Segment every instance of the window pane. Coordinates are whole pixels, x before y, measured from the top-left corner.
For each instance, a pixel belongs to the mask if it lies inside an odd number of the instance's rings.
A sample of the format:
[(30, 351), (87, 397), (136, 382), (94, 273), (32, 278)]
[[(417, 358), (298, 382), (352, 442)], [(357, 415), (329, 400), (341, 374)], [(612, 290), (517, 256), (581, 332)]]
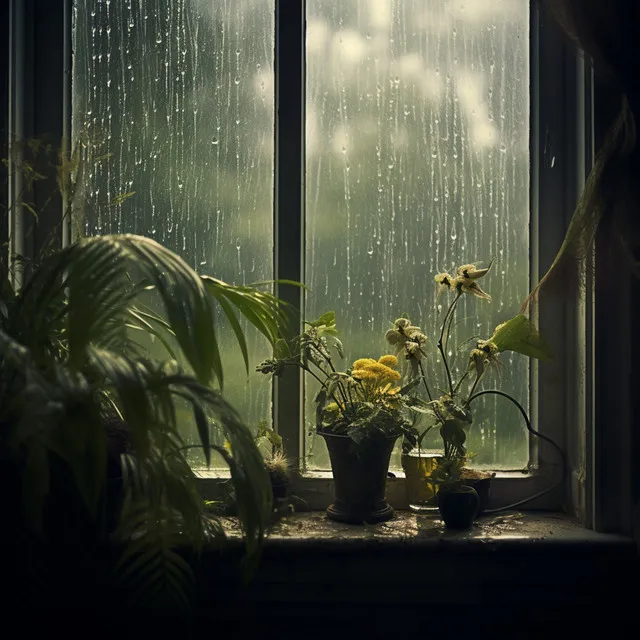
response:
[[(128, 232), (150, 236), (178, 253), (196, 270), (240, 285), (272, 278), (273, 116), (273, 47), (274, 29), (273, 0), (121, 0), (76, 0), (74, 13), (73, 124), (76, 141), (85, 134), (109, 159), (88, 165), (85, 177), (85, 203), (78, 231), (87, 235)], [(226, 374), (225, 394), (252, 425), (271, 414), (270, 380), (254, 373), (247, 382), (242, 359), (228, 326), (219, 331)], [(256, 363), (271, 354), (263, 339), (248, 329), (251, 363)], [(133, 192), (133, 196), (117, 205), (117, 196)]]
[[(466, 296), (459, 307), (452, 348), (470, 336), (489, 337), (496, 325), (515, 314), (529, 287), (529, 5), (526, 0), (307, 0), (307, 283), (311, 288), (305, 312), (308, 318), (334, 308), (346, 350), (345, 367), (358, 357), (378, 357), (388, 351), (383, 337), (391, 322), (405, 311), (435, 342), (446, 302), (435, 297), (434, 275), (463, 263), (497, 258), (494, 267), (481, 284), (494, 297), (491, 304)], [(474, 464), (517, 469), (528, 463), (528, 434), (516, 411), (499, 399), (476, 403), (468, 450), (478, 453)], [(528, 363), (524, 357), (501, 355), (504, 366), (494, 382), (528, 406)], [(330, 468), (323, 440), (311, 435), (313, 386), (307, 389), (306, 452), (309, 468)], [(436, 370), (443, 388), (442, 363), (429, 361), (430, 378)], [(461, 354), (453, 368), (458, 376), (464, 371), (467, 359)]]

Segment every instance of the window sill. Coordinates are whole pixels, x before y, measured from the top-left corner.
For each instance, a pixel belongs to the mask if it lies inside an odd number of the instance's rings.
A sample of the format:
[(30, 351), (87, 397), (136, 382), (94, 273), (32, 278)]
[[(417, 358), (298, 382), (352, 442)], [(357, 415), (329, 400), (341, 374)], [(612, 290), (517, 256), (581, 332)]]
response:
[[(583, 528), (569, 517), (560, 513), (515, 511), (480, 518), (469, 532), (448, 532), (438, 517), (401, 511), (389, 522), (375, 525), (353, 526), (329, 521), (323, 512), (292, 514), (274, 525), (268, 533), (258, 571), (247, 586), (230, 573), (221, 578), (219, 572), (206, 590), (201, 591), (204, 628), (215, 614), (203, 612), (215, 603), (216, 624), (228, 622), (230, 629), (238, 620), (276, 626), (286, 619), (287, 627), (298, 629), (311, 621), (330, 634), (344, 625), (362, 638), (364, 633), (394, 634), (409, 622), (411, 630), (446, 631), (458, 615), (465, 631), (482, 638), (490, 631), (509, 631), (505, 637), (531, 637), (515, 633), (508, 625), (520, 625), (528, 631), (571, 617), (574, 632), (584, 623), (587, 632), (594, 615), (613, 616), (618, 625), (618, 616), (635, 609), (631, 606), (634, 591), (625, 586), (638, 575), (638, 555), (633, 540), (620, 535), (600, 534)], [(230, 542), (225, 558), (241, 553), (241, 534), (236, 520), (223, 520)], [(220, 569), (220, 556), (208, 575)], [(207, 561), (200, 569), (208, 574)]]
[[(484, 550), (493, 550), (498, 547), (529, 548), (546, 547), (550, 549), (569, 548), (605, 551), (614, 549), (636, 553), (634, 540), (623, 535), (598, 533), (583, 527), (568, 515), (554, 512), (516, 511), (506, 512), (492, 516), (480, 516), (469, 531), (454, 531), (446, 529), (438, 514), (417, 514), (410, 511), (397, 511), (393, 519), (380, 524), (348, 525), (329, 520), (322, 510), (287, 515), (272, 526), (265, 539), (265, 548), (308, 547), (319, 546), (325, 548), (338, 547), (411, 547), (423, 549), (449, 547), (458, 549), (474, 547)], [(242, 534), (237, 520), (233, 518), (223, 518), (223, 525), (230, 541), (239, 540)]]

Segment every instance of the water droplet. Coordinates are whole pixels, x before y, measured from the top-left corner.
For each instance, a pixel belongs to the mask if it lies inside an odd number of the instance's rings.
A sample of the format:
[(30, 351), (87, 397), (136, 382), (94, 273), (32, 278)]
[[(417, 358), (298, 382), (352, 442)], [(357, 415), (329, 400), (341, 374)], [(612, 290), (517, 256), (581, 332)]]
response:
[(211, 142), (212, 145), (218, 145), (219, 142), (218, 138), (216, 138), (214, 137)]
[(369, 256), (373, 256), (374, 250), (373, 248), (369, 248), (368, 250), (367, 248), (367, 253)]
[(234, 79), (235, 84), (238, 85), (239, 85), (240, 81), (240, 79), (237, 75)]

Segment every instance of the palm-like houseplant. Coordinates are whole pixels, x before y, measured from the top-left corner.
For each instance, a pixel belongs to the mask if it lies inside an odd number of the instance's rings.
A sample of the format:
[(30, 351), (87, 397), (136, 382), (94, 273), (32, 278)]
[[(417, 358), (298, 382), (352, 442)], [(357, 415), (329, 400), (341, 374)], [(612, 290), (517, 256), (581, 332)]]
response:
[[(0, 301), (0, 465), (9, 501), (4, 506), (13, 539), (63, 543), (75, 542), (87, 549), (115, 539), (122, 550), (116, 564), (116, 575), (141, 602), (187, 607), (194, 577), (191, 568), (176, 548), (182, 545), (199, 551), (207, 541), (222, 537), (221, 523), (206, 514), (187, 455), (179, 424), (188, 406), (188, 418), (196, 427), (204, 458), (208, 463), (214, 450), (220, 454), (230, 469), (238, 510), (246, 534), (247, 561), (254, 564), (271, 510), (270, 481), (251, 433), (222, 395), (223, 371), (216, 331), (216, 303), (228, 318), (247, 366), (247, 350), (237, 311), (275, 343), (284, 312), (275, 296), (250, 287), (236, 287), (196, 273), (181, 258), (151, 239), (130, 235), (84, 238), (50, 256), (32, 270), (18, 291), (12, 287), (10, 278), (4, 277)], [(159, 340), (168, 350), (167, 360), (150, 359), (132, 335), (141, 330)], [(152, 288), (160, 304), (158, 313), (141, 305)], [(115, 532), (106, 510), (117, 517)], [(27, 569), (21, 559), (18, 573)]]

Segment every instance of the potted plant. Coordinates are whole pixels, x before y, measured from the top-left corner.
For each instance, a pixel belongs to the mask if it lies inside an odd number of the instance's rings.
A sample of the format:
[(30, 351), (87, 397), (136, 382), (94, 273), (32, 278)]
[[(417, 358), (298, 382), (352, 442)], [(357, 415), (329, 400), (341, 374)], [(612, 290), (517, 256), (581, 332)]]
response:
[(274, 358), (262, 362), (257, 369), (266, 374), (280, 375), (286, 366), (302, 368), (321, 385), (316, 397), (316, 430), (325, 440), (330, 457), (335, 486), (335, 501), (327, 509), (328, 517), (337, 521), (355, 524), (386, 521), (393, 516), (393, 510), (384, 497), (390, 458), (395, 442), (410, 426), (406, 411), (412, 406), (412, 402), (405, 394), (408, 388), (401, 388), (397, 383), (401, 376), (397, 369), (397, 358), (393, 355), (384, 355), (378, 359), (368, 358), (357, 359), (346, 371), (338, 371), (334, 363), (332, 350), (342, 357), (343, 347), (337, 336), (334, 312), (327, 312), (314, 322), (305, 322), (304, 332), (289, 343), (279, 341)]
[(269, 476), (275, 509), (280, 502), (287, 500), (290, 481), (290, 471), (291, 463), (284, 453), (282, 437), (278, 434), (268, 425), (267, 421), (261, 421), (258, 426), (256, 437), (256, 443), (263, 454), (264, 462), (266, 468)]
[[(25, 559), (48, 545), (74, 545), (68, 563), (55, 569), (60, 574), (71, 571), (71, 563), (84, 553), (93, 577), (100, 547), (119, 550), (114, 569), (118, 580), (136, 600), (174, 609), (188, 606), (193, 583), (191, 567), (178, 552), (178, 547), (196, 550), (224, 533), (218, 523), (208, 516), (186, 456), (179, 420), (189, 420), (195, 425), (206, 462), (216, 450), (230, 468), (240, 518), (245, 531), (249, 566), (257, 560), (264, 528), (270, 519), (272, 498), (267, 472), (252, 434), (222, 395), (223, 374), (215, 328), (215, 300), (232, 320), (243, 355), (247, 349), (235, 313), (242, 313), (273, 342), (278, 333), (282, 310), (274, 297), (249, 287), (236, 287), (195, 273), (181, 258), (152, 240), (140, 236), (122, 235), (84, 238), (31, 266), (19, 289), (13, 286), (9, 270), (4, 271), (0, 296), (0, 467), (8, 498), (3, 504), (6, 517), (2, 535), (25, 546)], [(141, 332), (154, 337), (168, 349), (166, 360), (151, 359), (132, 336)], [(157, 295), (162, 310), (154, 313), (143, 306), (151, 288)], [(16, 564), (15, 573), (24, 578), (25, 566)]]
[[(466, 264), (457, 268), (455, 277), (445, 272), (434, 276), (440, 293), (446, 292), (454, 295), (442, 319), (436, 346), (443, 366), (444, 389), (441, 390), (428, 380), (423, 363), (427, 355), (427, 338), (420, 328), (413, 325), (408, 317), (398, 318), (385, 336), (388, 343), (410, 363), (412, 376), (418, 375), (426, 396), (426, 408), (415, 408), (427, 423), (426, 427), (407, 430), (404, 444), (403, 464), (407, 478), (408, 497), (411, 503), (442, 510), (437, 494), (446, 486), (446, 493), (462, 492), (465, 496), (461, 501), (476, 502), (473, 494), (462, 487), (473, 487), (479, 500), (479, 511), (488, 507), (491, 473), (470, 469), (466, 465), (470, 458), (466, 448), (467, 433), (473, 422), (472, 403), (483, 395), (491, 393), (505, 397), (516, 405), (524, 416), (529, 431), (533, 433), (526, 413), (520, 404), (507, 393), (496, 390), (477, 390), (493, 365), (497, 365), (499, 353), (510, 350), (531, 357), (543, 359), (550, 357), (550, 352), (534, 327), (525, 316), (519, 315), (498, 326), (488, 340), (477, 340), (474, 348), (470, 349), (467, 368), (457, 381), (453, 379), (448, 357), (448, 345), (457, 306), (462, 296), (469, 294), (489, 302), (491, 298), (477, 282), (490, 271), (491, 263), (485, 269), (473, 264)], [(420, 464), (423, 442), (435, 428), (441, 439), (443, 449), (435, 454), (430, 453), (429, 464)]]
[(446, 526), (455, 529), (469, 529), (473, 524), (481, 508), (481, 499), (474, 486), (463, 481), (462, 472), (467, 461), (466, 457), (456, 456), (440, 458), (437, 466), (432, 474), (431, 481), (438, 487), (437, 494), (437, 503), (440, 514)]

